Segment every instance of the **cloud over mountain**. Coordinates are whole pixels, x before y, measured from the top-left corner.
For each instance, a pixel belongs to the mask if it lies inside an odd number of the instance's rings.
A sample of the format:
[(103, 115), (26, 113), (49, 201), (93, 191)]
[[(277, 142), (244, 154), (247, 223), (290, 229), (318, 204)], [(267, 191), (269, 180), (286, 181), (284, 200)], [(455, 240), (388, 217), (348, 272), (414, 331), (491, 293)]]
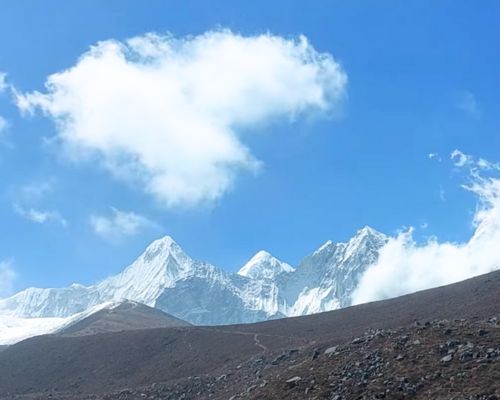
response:
[(312, 111), (326, 113), (333, 112), (344, 93), (348, 77), (330, 54), (316, 51), (305, 37), (294, 39), (267, 34), (244, 36), (225, 30), (207, 32), (199, 36), (176, 38), (170, 35), (147, 34), (124, 41), (109, 40), (98, 43), (80, 57), (76, 65), (47, 77), (45, 92), (17, 93), (17, 105), (24, 112), (41, 111), (56, 122), (58, 139), (72, 158), (97, 161), (118, 178), (135, 184), (166, 206), (191, 206), (217, 199), (231, 187), (239, 170), (257, 171), (261, 163), (244, 143), (243, 134), (251, 128), (280, 118), (291, 119)]
[(423, 244), (418, 244), (413, 238), (411, 229), (389, 240), (386, 246), (380, 250), (380, 256), (376, 263), (369, 267), (363, 275), (353, 297), (354, 304), (402, 295), (420, 290), (456, 282), (500, 268), (500, 254), (498, 246), (500, 242), (500, 165), (481, 159), (477, 159), (455, 149), (451, 156), (455, 166), (468, 169), (470, 174), (470, 183), (463, 187), (477, 196), (478, 204), (473, 220), (474, 232), (470, 239), (463, 243), (439, 242), (437, 238), (432, 238)]
[(113, 241), (117, 241), (128, 236), (133, 236), (137, 234), (142, 230), (146, 228), (156, 227), (156, 224), (143, 216), (135, 213), (122, 211), (112, 207), (110, 216), (100, 215), (91, 215), (90, 220), (90, 224), (94, 232), (99, 236), (106, 240)]

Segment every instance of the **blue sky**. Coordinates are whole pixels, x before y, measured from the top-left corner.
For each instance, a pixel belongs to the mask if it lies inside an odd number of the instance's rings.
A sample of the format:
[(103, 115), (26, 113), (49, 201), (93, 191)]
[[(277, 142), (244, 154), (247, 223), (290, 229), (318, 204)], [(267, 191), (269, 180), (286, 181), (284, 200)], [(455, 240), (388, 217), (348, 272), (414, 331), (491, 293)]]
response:
[[(0, 7), (0, 71), (6, 73), (7, 89), (0, 93), (0, 114), (7, 123), (0, 136), (0, 260), (8, 260), (17, 276), (10, 291), (30, 286), (61, 286), (73, 282), (90, 283), (117, 272), (134, 259), (150, 241), (167, 233), (174, 237), (192, 257), (212, 262), (231, 271), (240, 267), (253, 253), (263, 248), (293, 265), (328, 239), (344, 241), (365, 224), (392, 235), (403, 227), (415, 226), (417, 239), (436, 234), (441, 240), (462, 241), (471, 236), (471, 221), (476, 205), (475, 197), (460, 187), (467, 179), (449, 160), (454, 149), (493, 161), (500, 160), (500, 139), (499, 84), (500, 56), (497, 50), (500, 31), (495, 17), (500, 13), (499, 2), (433, 1), (388, 2), (384, 1), (317, 1), (312, 5), (297, 1), (243, 2), (151, 1), (147, 2), (119, 1), (30, 2), (4, 1)], [(262, 164), (258, 171), (236, 171), (233, 185), (214, 201), (202, 201), (189, 207), (165, 205), (136, 183), (124, 182), (97, 163), (68, 160), (54, 139), (58, 133), (53, 120), (38, 110), (32, 116), (21, 113), (14, 101), (10, 87), (21, 93), (43, 92), (47, 76), (74, 66), (91, 45), (110, 39), (121, 41), (150, 32), (169, 33), (180, 39), (224, 27), (246, 38), (268, 33), (288, 41), (303, 34), (317, 52), (330, 54), (348, 78), (344, 93), (333, 113), (309, 112), (294, 118), (273, 118), (246, 125), (240, 140)], [(117, 235), (105, 220), (113, 216), (125, 223), (125, 234)]]

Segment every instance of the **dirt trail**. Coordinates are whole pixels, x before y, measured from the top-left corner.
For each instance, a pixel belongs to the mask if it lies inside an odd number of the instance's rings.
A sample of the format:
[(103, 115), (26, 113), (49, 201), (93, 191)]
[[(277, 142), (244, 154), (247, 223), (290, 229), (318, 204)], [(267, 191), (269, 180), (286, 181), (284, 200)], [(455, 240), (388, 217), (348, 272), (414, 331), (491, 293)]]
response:
[[(259, 338), (265, 337), (274, 338), (278, 338), (292, 341), (297, 342), (297, 338), (287, 336), (271, 334), (266, 334), (250, 332), (240, 331), (236, 331), (220, 329), (212, 328), (203, 328), (211, 331), (215, 331), (227, 334), (236, 334), (246, 336), (252, 336), (255, 344), (255, 346), (259, 347), (263, 352), (269, 352), (271, 351), (267, 346), (263, 344)], [(300, 341), (303, 342), (301, 347), (305, 346), (305, 345), (309, 344), (309, 341), (305, 340)]]
[(257, 334), (254, 334), (254, 341), (256, 346), (260, 347), (263, 351), (264, 352), (268, 352), (268, 348), (260, 342), (259, 337), (258, 339), (259, 334), (255, 333)]

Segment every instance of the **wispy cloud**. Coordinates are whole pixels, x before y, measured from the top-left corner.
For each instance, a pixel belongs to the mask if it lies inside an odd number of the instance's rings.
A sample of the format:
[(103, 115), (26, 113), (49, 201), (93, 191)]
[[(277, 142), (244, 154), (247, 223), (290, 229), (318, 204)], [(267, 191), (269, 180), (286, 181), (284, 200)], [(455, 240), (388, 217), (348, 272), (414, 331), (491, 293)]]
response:
[(455, 149), (456, 150), (453, 150), (450, 156), (450, 158), (456, 167), (463, 167), (469, 165), (472, 161), (472, 157), (464, 153), (459, 150)]
[(446, 200), (446, 192), (443, 186), (441, 185), (439, 189), (439, 197), (441, 201), (445, 202)]
[(51, 207), (44, 206), (43, 204), (47, 203), (46, 198), (52, 194), (54, 190), (54, 180), (50, 178), (36, 181), (15, 188), (10, 192), (13, 199), (13, 208), (16, 213), (27, 220), (34, 223), (40, 224), (53, 223), (67, 228), (68, 222), (59, 211), (55, 210)]
[(379, 260), (365, 272), (353, 296), (353, 302), (358, 303), (392, 297), (428, 288), (455, 282), (500, 268), (500, 253), (497, 248), (500, 241), (500, 166), (455, 150), (452, 154), (456, 166), (466, 168), (469, 173), (469, 182), (462, 186), (477, 197), (478, 204), (473, 221), (475, 231), (469, 240), (463, 243), (441, 242), (436, 238), (432, 238), (422, 245), (418, 244), (413, 238), (413, 230), (410, 229), (389, 240), (388, 244), (381, 250)]
[(90, 215), (90, 224), (94, 232), (103, 239), (110, 241), (119, 241), (127, 237), (136, 235), (145, 229), (152, 228), (156, 228), (158, 225), (144, 216), (131, 212), (121, 211), (112, 207), (110, 215)]
[(10, 131), (11, 124), (10, 123), (7, 119), (0, 115), (0, 147), (9, 148), (11, 149), (15, 147), (9, 135)]
[(38, 181), (32, 182), (21, 186), (15, 190), (16, 196), (21, 198), (24, 202), (36, 202), (42, 200), (47, 196), (51, 194), (54, 190), (54, 180), (50, 178)]
[(12, 261), (8, 261), (4, 260), (5, 261), (0, 261), (0, 296), (5, 296), (11, 294), (13, 289), (13, 285), (17, 275), (14, 270)]
[(435, 160), (439, 162), (443, 161), (442, 160), (441, 156), (437, 153), (432, 152), (428, 154), (428, 158), (431, 160)]
[(3, 72), (0, 71), (0, 93), (6, 90), (8, 86), (6, 80), (6, 78), (7, 74)]
[(475, 96), (472, 92), (468, 91), (464, 91), (456, 95), (455, 104), (457, 108), (470, 115), (479, 116), (481, 112), (477, 101)]
[[(12, 145), (8, 140), (7, 138), (7, 134), (10, 127), (10, 123), (4, 116), (0, 115), (0, 145), (6, 145), (9, 147), (13, 146)], [(5, 91), (8, 87), (8, 85), (6, 81), (6, 73), (0, 71), (0, 94)]]
[(252, 128), (279, 119), (292, 119), (309, 112), (328, 115), (336, 111), (345, 91), (347, 75), (330, 54), (317, 52), (305, 37), (291, 39), (269, 34), (244, 36), (223, 29), (192, 37), (176, 38), (170, 35), (147, 34), (121, 42), (114, 40), (99, 42), (83, 55), (73, 67), (47, 77), (45, 93), (35, 92), (17, 95), (17, 105), (24, 113), (40, 110), (55, 121), (59, 140), (74, 159), (96, 159), (116, 177), (137, 185), (166, 206), (192, 206), (218, 199), (232, 186), (238, 173), (243, 170), (256, 172), (261, 164), (244, 143), (242, 136)]
[(0, 140), (7, 130), (9, 126), (9, 124), (7, 120), (2, 116), (0, 114)]
[(14, 204), (14, 209), (18, 214), (29, 221), (39, 224), (51, 223), (55, 223), (60, 225), (64, 227), (68, 227), (68, 222), (58, 211), (50, 210), (37, 209), (32, 207), (24, 207), (18, 204)]

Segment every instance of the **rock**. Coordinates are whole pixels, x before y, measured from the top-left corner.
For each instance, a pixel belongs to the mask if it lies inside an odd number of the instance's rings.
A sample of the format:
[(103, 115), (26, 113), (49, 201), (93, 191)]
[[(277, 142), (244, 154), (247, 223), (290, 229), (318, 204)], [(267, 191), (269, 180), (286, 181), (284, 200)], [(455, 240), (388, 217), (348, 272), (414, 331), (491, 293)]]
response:
[(246, 392), (249, 393), (257, 388), (257, 385), (253, 385), (249, 387), (246, 389)]
[(289, 358), (287, 354), (285, 353), (282, 354), (278, 356), (273, 360), (271, 362), (272, 365), (277, 365), (281, 362)]
[(472, 351), (465, 351), (461, 353), (459, 357), (461, 361), (465, 361), (470, 360), (472, 359), (474, 354), (473, 353)]
[(294, 376), (296, 377), (291, 378), (286, 381), (287, 386), (292, 387), (296, 386), (302, 379), (298, 376)]
[(339, 346), (334, 346), (327, 348), (324, 352), (325, 355), (331, 355), (337, 351), (338, 347)]
[(451, 354), (449, 354), (447, 355), (442, 358), (441, 357), (441, 362), (444, 363), (448, 363), (452, 361), (453, 357)]

